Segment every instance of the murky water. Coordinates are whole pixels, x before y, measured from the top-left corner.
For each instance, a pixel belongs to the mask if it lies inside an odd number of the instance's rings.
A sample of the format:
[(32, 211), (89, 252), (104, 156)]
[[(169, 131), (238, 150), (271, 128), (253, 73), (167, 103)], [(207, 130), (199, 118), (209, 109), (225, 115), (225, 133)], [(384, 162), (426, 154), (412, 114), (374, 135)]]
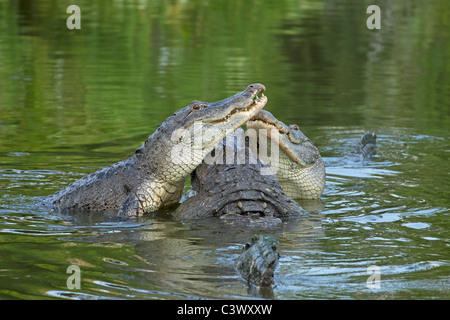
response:
[[(258, 297), (280, 299), (448, 299), (450, 295), (448, 130), (450, 105), (449, 6), (446, 0), (418, 2), (412, 7), (408, 1), (381, 2), (381, 30), (367, 30), (365, 1), (95, 1), (78, 1), (82, 17), (82, 30), (66, 29), (66, 3), (47, 1), (0, 1), (0, 190), (0, 298), (39, 299), (150, 299), (241, 298)], [(269, 102), (265, 108), (286, 123), (297, 123), (320, 150), (327, 168), (327, 185), (321, 200), (300, 202), (309, 213), (274, 230), (256, 230), (227, 226), (215, 220), (190, 223), (173, 222), (166, 211), (135, 220), (119, 221), (94, 214), (67, 216), (50, 211), (38, 204), (44, 197), (88, 173), (115, 162), (137, 148), (165, 118), (195, 99), (215, 101), (236, 93), (255, 81), (266, 84)], [(265, 293), (247, 287), (234, 269), (234, 259), (255, 232), (276, 234), (281, 256), (275, 275), (275, 289)], [(356, 139), (369, 129), (378, 134), (378, 153), (366, 162), (352, 162), (345, 159)], [(76, 264), (81, 270), (81, 289), (68, 289), (66, 269)], [(375, 275), (370, 270), (377, 270), (380, 282), (368, 282)]]

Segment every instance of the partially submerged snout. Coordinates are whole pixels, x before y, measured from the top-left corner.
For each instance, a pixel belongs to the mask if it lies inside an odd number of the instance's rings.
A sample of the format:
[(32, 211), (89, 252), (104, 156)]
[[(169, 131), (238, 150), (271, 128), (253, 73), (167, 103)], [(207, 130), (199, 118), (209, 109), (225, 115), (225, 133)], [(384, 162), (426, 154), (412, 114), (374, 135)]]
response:
[[(284, 153), (294, 162), (302, 166), (307, 167), (314, 165), (318, 157), (320, 157), (318, 150), (312, 143), (299, 129), (298, 125), (294, 124), (288, 126), (274, 117), (271, 113), (265, 110), (262, 110), (254, 117), (247, 121), (247, 128), (256, 130), (260, 132), (260, 134), (267, 136), (267, 138), (272, 139), (272, 134), (271, 130), (277, 130), (277, 142)], [(304, 148), (312, 149), (309, 152), (305, 152)], [(259, 130), (264, 129), (266, 130), (259, 131)]]
[(249, 119), (257, 114), (264, 107), (267, 102), (267, 97), (262, 94), (266, 89), (264, 85), (256, 83), (249, 86), (243, 91), (220, 101), (210, 103), (198, 101), (194, 101), (187, 107), (178, 114), (183, 119), (176, 128), (183, 129), (185, 135), (193, 135), (197, 137), (201, 136), (201, 146), (197, 145), (194, 148), (201, 149), (207, 153), (209, 148), (213, 148), (218, 143), (226, 136), (242, 125)]

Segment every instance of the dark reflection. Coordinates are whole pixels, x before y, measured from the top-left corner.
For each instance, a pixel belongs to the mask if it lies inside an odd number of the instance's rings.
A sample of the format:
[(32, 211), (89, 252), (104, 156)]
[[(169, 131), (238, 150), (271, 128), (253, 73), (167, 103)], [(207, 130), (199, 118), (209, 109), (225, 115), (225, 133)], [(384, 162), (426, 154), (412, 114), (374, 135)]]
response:
[[(255, 286), (247, 284), (239, 275), (235, 267), (235, 261), (242, 249), (254, 234), (272, 234), (281, 242), (279, 250), (282, 260), (285, 254), (284, 250), (293, 241), (299, 243), (308, 241), (308, 248), (319, 250), (315, 239), (323, 237), (323, 230), (320, 226), (323, 216), (319, 214), (312, 214), (298, 218), (285, 220), (281, 226), (271, 229), (242, 227), (231, 225), (220, 220), (212, 218), (186, 223), (173, 222), (169, 217), (159, 218), (149, 216), (120, 222), (114, 219), (109, 219), (103, 215), (93, 215), (82, 214), (61, 217), (72, 223), (75, 228), (84, 227), (98, 231), (95, 236), (88, 236), (83, 240), (91, 243), (133, 245), (135, 255), (140, 263), (140, 267), (130, 267), (123, 262), (113, 264), (127, 273), (135, 269), (135, 279), (127, 281), (127, 286), (141, 286), (144, 282), (149, 289), (163, 286), (167, 292), (181, 292), (193, 296), (217, 297), (217, 289), (224, 298), (231, 298), (235, 295), (248, 295), (264, 298), (277, 298), (272, 289), (260, 289)], [(275, 269), (275, 283), (274, 290), (277, 290), (278, 280), (277, 269)], [(81, 241), (80, 237), (72, 240)], [(287, 236), (294, 233), (295, 237)]]

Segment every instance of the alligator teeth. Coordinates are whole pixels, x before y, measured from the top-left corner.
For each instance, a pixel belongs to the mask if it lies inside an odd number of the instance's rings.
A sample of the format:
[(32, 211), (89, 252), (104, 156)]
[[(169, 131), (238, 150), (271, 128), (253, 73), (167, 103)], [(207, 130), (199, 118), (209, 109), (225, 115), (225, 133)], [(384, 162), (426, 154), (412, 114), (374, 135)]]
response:
[[(223, 118), (207, 121), (205, 122), (210, 124), (222, 122), (226, 121), (236, 113), (247, 112), (251, 110), (252, 110), (256, 103), (261, 102), (259, 101), (263, 98), (262, 97), (258, 97), (257, 94), (253, 100), (253, 103), (247, 106), (246, 107), (233, 109), (230, 113)], [(264, 96), (264, 94), (261, 95)]]
[(261, 92), (261, 97), (258, 96), (258, 94), (256, 94), (254, 100), (252, 101), (257, 102), (262, 99), (263, 96), (264, 98), (264, 94), (262, 93)]

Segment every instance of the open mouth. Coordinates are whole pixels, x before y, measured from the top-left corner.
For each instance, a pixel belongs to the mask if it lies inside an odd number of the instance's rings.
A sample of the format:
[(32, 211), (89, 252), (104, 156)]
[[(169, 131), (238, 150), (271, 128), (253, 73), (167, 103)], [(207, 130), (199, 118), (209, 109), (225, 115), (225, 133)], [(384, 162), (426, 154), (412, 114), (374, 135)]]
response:
[[(222, 123), (226, 122), (232, 117), (237, 114), (246, 113), (250, 112), (251, 114), (248, 116), (250, 117), (257, 113), (263, 108), (267, 101), (267, 97), (261, 92), (260, 92), (255, 95), (255, 96), (252, 102), (252, 103), (247, 106), (239, 108), (233, 108), (225, 117), (208, 121), (205, 121), (205, 123), (212, 124)], [(258, 96), (259, 93), (261, 93), (261, 97)]]
[[(283, 152), (295, 163), (299, 165), (304, 168), (310, 167), (310, 165), (304, 163), (299, 157), (295, 150), (295, 145), (303, 144), (301, 142), (309, 139), (305, 138), (299, 138), (291, 128), (282, 122), (277, 120), (270, 112), (264, 110), (260, 112), (250, 120), (247, 121), (247, 128), (257, 129), (255, 130), (266, 129), (266, 130), (260, 133), (268, 138), (273, 142), (277, 143)], [(277, 130), (280, 135), (274, 140), (271, 134), (271, 130)], [(307, 149), (310, 146), (306, 145)]]
[(283, 123), (275, 119), (270, 113), (266, 111), (262, 111), (250, 120), (246, 122), (249, 127), (259, 128), (270, 129), (275, 129), (279, 131), (279, 133), (284, 134), (288, 134), (289, 136), (290, 131), (288, 126), (287, 126)]
[(284, 128), (273, 123), (271, 123), (258, 119), (255, 119), (247, 121), (248, 126), (254, 127), (258, 127), (258, 128), (262, 127), (266, 129), (273, 129), (277, 130), (281, 133), (284, 134), (289, 133)]
[[(296, 144), (301, 143), (301, 139), (295, 136), (295, 135), (291, 130), (291, 128), (287, 126), (283, 123), (279, 121), (272, 122), (270, 118), (267, 118), (264, 114), (262, 117), (259, 113), (256, 117), (251, 120), (247, 121), (247, 127), (255, 129), (267, 129), (266, 136), (271, 139), (271, 130), (277, 130), (281, 134), (288, 138), (291, 143)], [(283, 148), (286, 142), (282, 140), (279, 140), (282, 147)]]

